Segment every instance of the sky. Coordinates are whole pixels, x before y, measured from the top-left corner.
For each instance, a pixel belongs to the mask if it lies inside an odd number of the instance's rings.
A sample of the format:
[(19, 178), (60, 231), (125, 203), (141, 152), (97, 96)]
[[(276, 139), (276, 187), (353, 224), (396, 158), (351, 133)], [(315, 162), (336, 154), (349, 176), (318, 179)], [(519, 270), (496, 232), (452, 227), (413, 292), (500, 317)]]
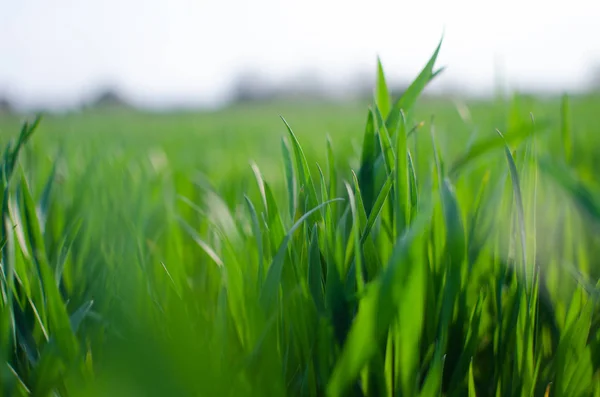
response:
[(238, 74), (251, 68), (276, 81), (308, 69), (318, 72), (326, 82), (342, 83), (360, 71), (374, 72), (378, 55), (391, 81), (407, 81), (416, 76), (435, 48), (443, 34), (444, 40), (437, 64), (448, 68), (433, 85), (438, 88), (456, 86), (477, 94), (492, 89), (498, 76), (502, 76), (507, 86), (516, 89), (573, 90), (584, 88), (589, 79), (592, 65), (600, 63), (600, 2), (593, 0), (506, 0), (502, 1), (468, 0), (439, 1), (427, 0), (293, 0), (0, 0), (0, 95), (9, 95), (20, 106), (68, 107), (76, 104), (99, 88), (108, 86), (118, 88), (131, 100), (142, 105), (177, 103), (214, 104), (224, 99)]

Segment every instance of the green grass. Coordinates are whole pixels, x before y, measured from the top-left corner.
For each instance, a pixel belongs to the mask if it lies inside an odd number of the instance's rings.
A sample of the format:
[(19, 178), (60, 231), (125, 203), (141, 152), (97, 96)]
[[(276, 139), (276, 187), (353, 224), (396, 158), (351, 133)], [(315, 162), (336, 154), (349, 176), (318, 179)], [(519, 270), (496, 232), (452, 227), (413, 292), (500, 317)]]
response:
[(0, 118), (2, 189), (0, 308), (0, 396), (284, 396), (600, 396), (600, 283), (599, 240), (600, 208), (597, 159), (600, 97), (537, 98), (517, 94), (509, 99), (470, 100), (458, 105), (448, 99), (420, 98), (423, 89), (435, 76), (437, 50), (402, 98), (389, 98), (383, 66), (379, 63), (373, 103), (272, 104), (238, 107), (210, 113), (152, 114), (111, 109), (44, 118), (39, 124), (25, 124), (18, 136), (19, 120), (12, 116)]

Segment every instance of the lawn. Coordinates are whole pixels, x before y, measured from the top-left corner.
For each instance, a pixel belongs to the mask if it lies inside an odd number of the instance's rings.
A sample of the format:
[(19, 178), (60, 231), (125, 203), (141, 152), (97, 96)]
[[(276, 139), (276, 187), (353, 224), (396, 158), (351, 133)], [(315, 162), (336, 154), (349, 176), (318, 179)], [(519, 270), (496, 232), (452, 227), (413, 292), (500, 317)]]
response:
[(538, 97), (529, 95), (463, 100), (420, 94), (435, 75), (435, 54), (401, 99), (388, 96), (383, 69), (379, 69), (373, 101), (296, 103), (286, 102), (238, 105), (217, 111), (154, 113), (112, 107), (62, 115), (45, 115), (38, 124), (12, 115), (0, 116), (2, 202), (0, 307), (0, 395), (5, 396), (393, 396), (600, 396), (600, 238), (600, 189), (595, 152), (600, 149), (600, 97), (593, 95)]

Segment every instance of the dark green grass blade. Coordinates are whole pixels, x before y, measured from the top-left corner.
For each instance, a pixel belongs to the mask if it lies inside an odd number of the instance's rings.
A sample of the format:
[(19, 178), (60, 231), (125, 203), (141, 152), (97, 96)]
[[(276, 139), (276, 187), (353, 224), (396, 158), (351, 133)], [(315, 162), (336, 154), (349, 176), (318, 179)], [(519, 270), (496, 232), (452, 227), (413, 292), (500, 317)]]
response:
[(394, 189), (395, 197), (394, 210), (396, 215), (395, 220), (396, 235), (400, 235), (410, 220), (410, 172), (408, 164), (408, 152), (406, 128), (406, 120), (403, 111), (400, 116), (398, 132), (395, 139), (396, 143), (395, 157), (396, 161), (395, 166), (395, 182)]
[(369, 285), (360, 304), (358, 313), (350, 331), (348, 338), (333, 373), (327, 388), (327, 396), (344, 396), (348, 388), (357, 378), (361, 370), (376, 353), (379, 345), (396, 313), (398, 295), (394, 293), (400, 283), (406, 282), (405, 278), (408, 268), (407, 263), (411, 248), (415, 242), (422, 234), (429, 221), (430, 212), (425, 207), (407, 233), (400, 237), (396, 243), (388, 265), (382, 274), (373, 283)]
[(377, 156), (377, 144), (375, 136), (375, 124), (373, 111), (369, 110), (368, 117), (363, 138), (361, 159), (361, 163), (358, 176), (359, 180), (360, 189), (362, 193), (365, 207), (366, 213), (370, 215), (376, 193), (375, 188), (375, 167)]
[(421, 390), (420, 397), (441, 396), (442, 379), (444, 370), (445, 357), (438, 345), (434, 357), (431, 367), (427, 373)]
[(269, 312), (278, 293), (283, 267), (284, 261), (288, 245), (295, 231), (314, 213), (324, 206), (325, 206), (337, 201), (344, 201), (340, 198), (336, 198), (321, 204), (305, 213), (289, 230), (282, 242), (270, 266), (269, 267), (263, 288), (261, 289), (260, 298), (261, 303), (266, 310)]
[[(356, 288), (359, 295), (364, 288), (364, 284), (365, 284), (362, 261), (362, 251), (360, 242), (361, 220), (357, 208), (355, 196), (350, 185), (347, 183), (345, 184), (349, 200), (353, 222), (351, 234), (353, 238), (354, 250), (354, 264)], [(357, 191), (357, 195), (360, 195), (360, 191)]]
[(465, 373), (469, 373), (468, 377), (472, 377), (472, 360), (475, 355), (479, 340), (479, 331), (483, 308), (484, 297), (481, 293), (472, 311), (468, 325), (468, 330), (464, 346), (461, 352), (461, 355), (455, 368), (452, 377), (451, 383), (449, 389), (452, 390), (456, 390), (458, 385), (464, 379)]
[(416, 211), (418, 207), (419, 202), (418, 191), (417, 179), (412, 157), (410, 150), (407, 154), (408, 158), (409, 187), (410, 193), (410, 220), (416, 216)]
[(318, 243), (318, 234), (317, 225), (315, 224), (312, 232), (309, 249), (308, 268), (308, 272), (307, 279), (310, 292), (315, 305), (320, 313), (324, 313), (325, 307), (324, 287), (320, 251)]
[(380, 213), (392, 187), (393, 183), (393, 174), (389, 174), (387, 178), (378, 195), (371, 212), (369, 214), (365, 228), (361, 237), (361, 243), (364, 243), (368, 237)]

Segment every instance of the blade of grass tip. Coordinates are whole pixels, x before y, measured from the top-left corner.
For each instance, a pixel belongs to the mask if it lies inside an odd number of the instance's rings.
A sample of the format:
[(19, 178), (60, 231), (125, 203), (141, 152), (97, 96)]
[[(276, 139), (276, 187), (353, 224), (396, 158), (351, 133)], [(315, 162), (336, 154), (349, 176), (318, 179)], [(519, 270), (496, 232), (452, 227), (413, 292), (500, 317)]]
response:
[(359, 173), (358, 175), (360, 188), (363, 195), (363, 199), (365, 206), (366, 213), (370, 215), (374, 198), (375, 200), (375, 164), (377, 157), (377, 149), (375, 135), (375, 125), (373, 112), (370, 108), (363, 138), (361, 159)]
[(468, 397), (476, 397), (476, 392), (474, 380), (473, 371), (473, 360), (471, 359), (469, 367), (469, 371), (468, 390)]
[(244, 195), (244, 199), (245, 199), (248, 210), (251, 216), (252, 224), (251, 224), (254, 237), (255, 237), (257, 250), (258, 262), (257, 289), (260, 290), (264, 278), (263, 247), (263, 238), (256, 211), (252, 202), (248, 196)]
[(442, 36), (434, 52), (427, 63), (416, 78), (392, 107), (386, 122), (387, 128), (397, 125), (398, 119), (400, 115), (400, 111), (402, 108), (405, 112), (409, 112), (424, 89), (443, 69), (433, 72), (434, 67), (443, 41), (443, 36)]
[[(327, 156), (329, 183), (329, 197), (337, 197), (337, 172), (335, 162), (335, 158), (331, 138), (328, 134), (326, 137)], [(328, 207), (331, 211), (333, 219), (337, 219), (337, 207)]]
[(561, 134), (563, 146), (563, 152), (566, 164), (571, 164), (572, 154), (572, 128), (569, 97), (566, 93), (562, 95), (561, 102)]
[(291, 239), (293, 234), (311, 215), (320, 210), (321, 207), (339, 201), (343, 201), (343, 198), (335, 198), (321, 204), (313, 208), (304, 214), (289, 230), (282, 242), (268, 269), (266, 278), (262, 290), (261, 288), (260, 300), (263, 307), (269, 311), (276, 296), (279, 286), (286, 252), (288, 244)]
[(289, 145), (289, 141), (283, 136), (281, 142), (284, 160), (285, 170), (286, 183), (288, 195), (288, 209), (291, 221), (293, 221), (296, 212), (297, 204), (297, 187), (296, 176), (294, 170), (292, 157), (291, 150)]
[(348, 335), (347, 341), (343, 348), (327, 387), (327, 395), (331, 397), (342, 396), (356, 379), (368, 361), (376, 355), (380, 344), (394, 318), (401, 295), (395, 294), (403, 283), (407, 282), (407, 273), (410, 268), (407, 263), (412, 247), (419, 246), (415, 242), (423, 233), (430, 219), (431, 212), (429, 206), (424, 208), (408, 231), (397, 240), (387, 266), (379, 277), (369, 285), (360, 303), (357, 315)]
[(356, 205), (357, 214), (360, 227), (361, 234), (366, 225), (367, 221), (367, 217), (364, 205), (364, 202), (362, 198), (362, 194), (356, 173), (352, 169), (351, 172), (353, 183), (355, 195)]
[(14, 170), (17, 160), (22, 148), (30, 139), (33, 134), (39, 126), (41, 121), (42, 117), (41, 115), (37, 115), (32, 124), (27, 123), (29, 122), (25, 122), (22, 127), (21, 132), (18, 138), (16, 145), (11, 154), (10, 162), (8, 166), (7, 178), (10, 178)]
[(377, 72), (376, 95), (376, 103), (380, 110), (384, 118), (388, 116), (391, 108), (391, 101), (382, 64), (380, 59), (381, 58), (377, 57)]
[(407, 138), (409, 138), (419, 130), (425, 125), (425, 122), (422, 121), (415, 125), (414, 125), (412, 129), (407, 133)]
[(318, 228), (316, 223), (313, 227), (309, 248), (309, 256), (308, 273), (307, 278), (310, 292), (314, 303), (319, 313), (324, 313), (325, 311), (324, 289), (322, 268), (321, 261), (321, 256), (318, 243)]
[[(251, 164), (251, 168), (255, 177), (261, 198), (263, 203), (264, 209), (268, 216), (269, 212), (269, 211), (265, 189), (265, 183), (262, 177), (262, 175), (258, 166), (256, 163), (252, 162)], [(292, 216), (293, 218), (293, 213)]]
[[(519, 240), (521, 255), (521, 270), (523, 273), (526, 289), (528, 284), (527, 264), (526, 241), (526, 234), (524, 213), (522, 196), (520, 186), (519, 177), (512, 153), (505, 140), (504, 142), (505, 153), (509, 167), (514, 196), (517, 208), (517, 218), (519, 230)], [(504, 140), (504, 137), (500, 131), (496, 130), (500, 137)]]
[(22, 144), (26, 144), (33, 134), (36, 131), (40, 124), (43, 117), (43, 115), (41, 114), (37, 114), (34, 119), (33, 123), (30, 124), (23, 139)]
[(301, 183), (307, 191), (309, 200), (310, 207), (314, 207), (318, 202), (316, 194), (316, 190), (313, 181), (307, 161), (301, 146), (296, 136), (284, 117), (280, 116), (286, 127), (291, 138), (296, 160), (297, 170), (299, 177)]

